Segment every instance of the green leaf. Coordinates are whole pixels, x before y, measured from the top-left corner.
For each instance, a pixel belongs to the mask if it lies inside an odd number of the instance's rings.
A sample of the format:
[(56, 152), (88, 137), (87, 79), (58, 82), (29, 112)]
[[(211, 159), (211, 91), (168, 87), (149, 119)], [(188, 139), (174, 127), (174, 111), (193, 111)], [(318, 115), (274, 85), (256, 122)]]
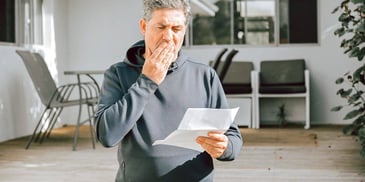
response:
[(365, 64), (355, 70), (352, 75), (353, 75), (353, 79), (356, 80), (360, 80), (360, 77), (364, 75), (363, 74), (365, 70)]
[(365, 54), (365, 47), (361, 48), (361, 49), (358, 55), (358, 61), (360, 61), (364, 58)]
[(357, 57), (360, 51), (361, 50), (357, 47), (356, 47), (352, 49), (349, 54), (349, 57)]
[(364, 73), (361, 73), (359, 79), (360, 82), (364, 85), (365, 85), (365, 78)]
[(345, 115), (344, 120), (352, 119), (359, 115), (361, 112), (358, 110), (354, 110), (350, 112)]
[(342, 2), (340, 7), (343, 8), (348, 9), (347, 6), (347, 4), (351, 1), (349, 0), (346, 0), (342, 1)]
[[(364, 33), (365, 31), (365, 23), (363, 20), (362, 23), (358, 25), (357, 26), (356, 31), (362, 33)], [(358, 41), (363, 41), (361, 39)]]
[(359, 136), (363, 137), (364, 139), (365, 137), (365, 128), (363, 125), (360, 129), (359, 127)]
[(334, 35), (337, 35), (338, 37), (342, 37), (346, 32), (344, 28), (342, 27), (338, 28), (334, 33)]
[(342, 84), (344, 82), (344, 78), (342, 77), (338, 78), (335, 82), (337, 84)]
[(353, 95), (349, 98), (348, 103), (352, 105), (356, 104), (356, 101), (360, 99), (361, 97), (360, 98), (361, 94), (362, 93), (359, 94), (357, 93)]
[(360, 9), (360, 13), (363, 13), (361, 14), (365, 13), (365, 6), (361, 6)]
[(342, 89), (341, 89), (336, 93), (338, 94), (343, 98), (347, 98), (351, 95), (352, 91), (352, 88), (351, 88), (347, 90), (346, 91)]
[(357, 102), (353, 104), (354, 107), (361, 106), (362, 105), (362, 101), (358, 102)]
[[(352, 50), (350, 49), (346, 49), (344, 52), (344, 54), (346, 54)], [(348, 47), (347, 45), (346, 47)]]
[(365, 0), (351, 0), (352, 3), (356, 4), (360, 3), (364, 3), (365, 1)]
[(349, 22), (350, 21), (349, 17), (351, 16), (347, 13), (343, 13), (338, 17), (338, 21), (343, 22)]
[(354, 126), (362, 126), (365, 122), (365, 116), (363, 115), (361, 115), (361, 116), (354, 120), (352, 123)]
[(361, 152), (360, 150), (360, 154), (364, 159), (365, 157), (365, 147), (362, 147)]
[(337, 107), (333, 107), (331, 110), (332, 112), (336, 112), (341, 110), (343, 107), (344, 106), (335, 106)]
[(354, 128), (355, 128), (353, 124), (348, 124), (350, 125), (346, 125), (342, 130), (344, 134), (351, 134), (353, 132)]
[(337, 12), (340, 8), (339, 6), (335, 8), (331, 13), (333, 14)]

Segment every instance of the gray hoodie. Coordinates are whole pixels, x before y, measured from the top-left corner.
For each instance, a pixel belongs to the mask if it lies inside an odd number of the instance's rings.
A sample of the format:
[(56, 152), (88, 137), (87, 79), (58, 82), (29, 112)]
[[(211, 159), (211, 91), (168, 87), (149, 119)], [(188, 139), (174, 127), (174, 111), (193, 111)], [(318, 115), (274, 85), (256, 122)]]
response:
[[(212, 181), (214, 168), (212, 159), (208, 153), (182, 148), (164, 145), (151, 145), (154, 141), (163, 139), (177, 128), (187, 108), (228, 108), (227, 101), (219, 79), (215, 71), (207, 65), (193, 61), (181, 52), (175, 62), (171, 65), (164, 81), (158, 85), (141, 73), (144, 60), (143, 55), (145, 48), (144, 41), (139, 41), (129, 49), (123, 62), (119, 62), (113, 65), (105, 72), (99, 100), (95, 126), (98, 139), (105, 147), (119, 146), (118, 154), (119, 168), (116, 181)], [(218, 160), (227, 161), (232, 160), (236, 157), (242, 146), (242, 137), (236, 124), (232, 124), (225, 134), (229, 137), (228, 148)]]

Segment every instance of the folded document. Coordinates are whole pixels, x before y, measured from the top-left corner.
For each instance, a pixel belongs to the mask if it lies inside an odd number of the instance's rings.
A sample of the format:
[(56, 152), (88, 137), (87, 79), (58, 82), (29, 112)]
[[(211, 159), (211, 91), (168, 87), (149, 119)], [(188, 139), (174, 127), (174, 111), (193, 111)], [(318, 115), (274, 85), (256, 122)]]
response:
[(209, 131), (226, 131), (233, 122), (239, 108), (230, 109), (221, 109), (199, 108), (188, 108), (184, 115), (182, 120), (177, 130), (173, 132), (164, 139), (155, 141), (153, 145), (163, 144), (166, 145), (170, 145), (187, 148), (203, 152), (204, 150), (200, 145), (196, 143), (195, 139), (199, 136), (206, 136)]

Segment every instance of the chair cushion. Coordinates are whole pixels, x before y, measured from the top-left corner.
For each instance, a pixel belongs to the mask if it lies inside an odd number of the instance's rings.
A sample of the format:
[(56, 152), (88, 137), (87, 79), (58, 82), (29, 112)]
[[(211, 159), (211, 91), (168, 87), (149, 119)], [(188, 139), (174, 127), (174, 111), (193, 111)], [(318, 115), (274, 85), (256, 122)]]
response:
[(224, 84), (246, 84), (250, 85), (251, 83), (251, 71), (254, 69), (253, 64), (252, 62), (251, 62), (236, 61), (232, 62), (229, 68), (223, 81)]
[(265, 84), (266, 86), (273, 85), (300, 85), (300, 84), (304, 85), (305, 81), (304, 74), (305, 67), (305, 63), (303, 59), (298, 59), (294, 60), (261, 61), (260, 76), (260, 85), (264, 86)]
[(259, 92), (264, 94), (267, 93), (273, 94), (274, 93), (282, 94), (289, 93), (304, 93), (306, 92), (306, 88), (305, 85), (301, 84), (299, 85), (271, 85), (269, 86), (265, 85), (261, 85), (259, 89)]
[(233, 61), (230, 65), (225, 77), (224, 77), (222, 85), (226, 94), (248, 94), (252, 93), (251, 82), (251, 72), (254, 68), (252, 62), (237, 61)]
[(252, 93), (252, 90), (251, 85), (247, 84), (223, 84), (223, 88), (226, 94), (248, 94)]

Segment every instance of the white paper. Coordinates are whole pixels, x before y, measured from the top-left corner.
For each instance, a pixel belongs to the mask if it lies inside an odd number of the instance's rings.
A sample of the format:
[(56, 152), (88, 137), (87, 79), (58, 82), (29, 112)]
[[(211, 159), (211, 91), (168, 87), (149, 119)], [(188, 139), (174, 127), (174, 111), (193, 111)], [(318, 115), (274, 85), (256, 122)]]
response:
[(221, 109), (199, 108), (188, 108), (184, 115), (182, 120), (177, 130), (173, 132), (164, 139), (155, 141), (153, 145), (163, 144), (170, 145), (187, 148), (196, 150), (201, 152), (205, 150), (198, 144), (197, 144), (195, 139), (199, 136), (206, 136), (209, 131), (226, 131), (233, 122), (239, 108), (230, 109)]

